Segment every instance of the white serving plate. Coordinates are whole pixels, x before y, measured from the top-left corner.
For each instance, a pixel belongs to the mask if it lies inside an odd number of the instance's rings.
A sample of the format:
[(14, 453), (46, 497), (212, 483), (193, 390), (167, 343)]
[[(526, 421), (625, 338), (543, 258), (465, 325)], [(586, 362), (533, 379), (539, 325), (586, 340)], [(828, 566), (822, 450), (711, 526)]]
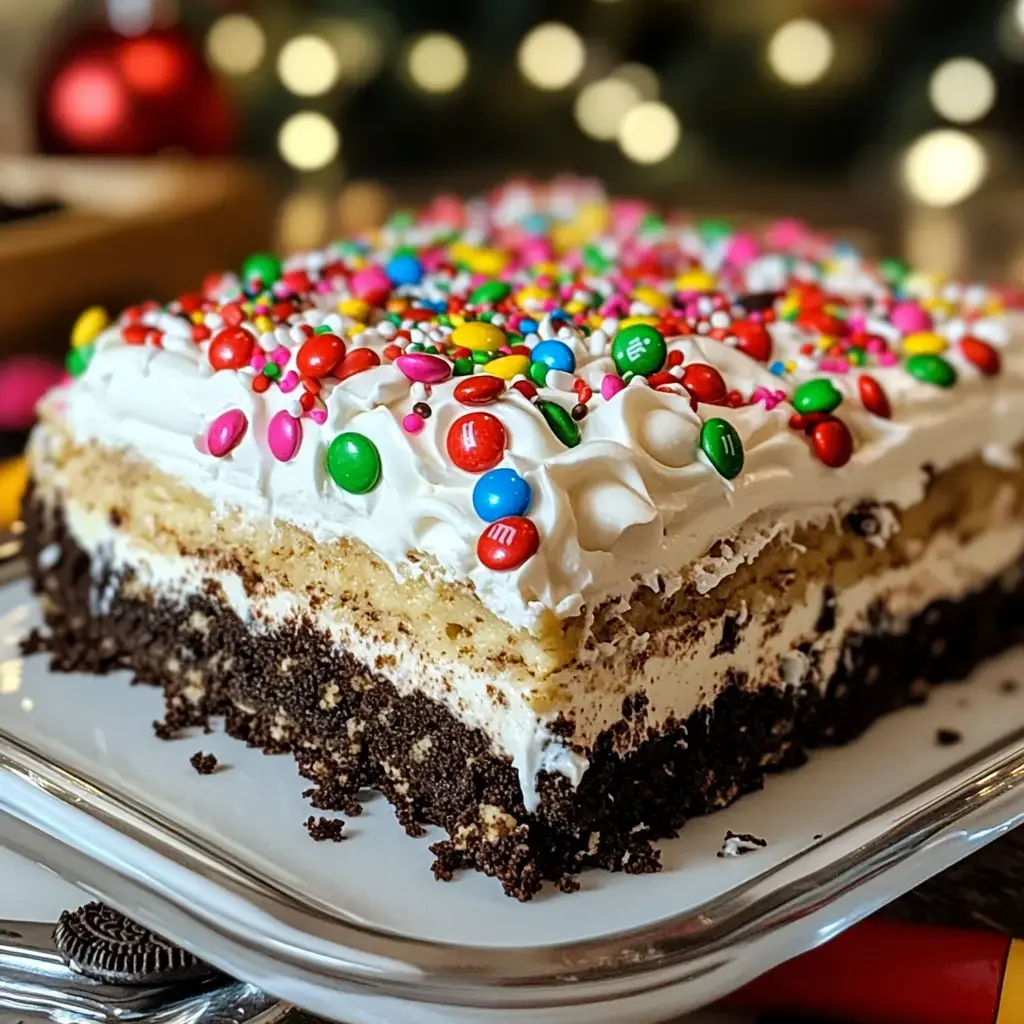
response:
[[(346, 843), (312, 843), (302, 824), (311, 811), (300, 795), (306, 786), (287, 757), (267, 757), (219, 733), (161, 743), (150, 726), (162, 713), (161, 695), (150, 687), (130, 687), (125, 673), (101, 678), (49, 673), (45, 657), (20, 658), (17, 642), (38, 619), (28, 586), (17, 580), (0, 589), (0, 843), (40, 863), (230, 972), (287, 1001), (352, 1024), (389, 1021), (645, 1022), (664, 1019), (714, 1000), (779, 962), (810, 948), (1024, 820), (1024, 688), (1007, 695), (998, 684), (1009, 675), (1024, 679), (1024, 653), (988, 665), (968, 685), (939, 688), (927, 705), (889, 716), (853, 745), (816, 754), (809, 766), (769, 780), (766, 790), (686, 827), (678, 840), (663, 844), (665, 870), (651, 877), (585, 873), (582, 892), (569, 896), (548, 890), (528, 905), (507, 899), (495, 881), (470, 873), (447, 885), (433, 881), (427, 842), (407, 838), (382, 798), (369, 800), (363, 815), (349, 822)], [(716, 857), (727, 828), (767, 838), (768, 848), (733, 860)], [(198, 777), (187, 761), (196, 750), (214, 753), (225, 768), (209, 777)], [(937, 729), (958, 728), (964, 739), (953, 747), (936, 745)]]

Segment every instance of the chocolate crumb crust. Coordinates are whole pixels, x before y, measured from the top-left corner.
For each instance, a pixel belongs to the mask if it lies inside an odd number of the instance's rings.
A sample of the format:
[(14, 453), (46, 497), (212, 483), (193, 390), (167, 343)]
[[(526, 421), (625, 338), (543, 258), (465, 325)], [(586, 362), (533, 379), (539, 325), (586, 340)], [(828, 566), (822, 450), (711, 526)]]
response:
[(190, 759), (190, 763), (197, 773), (201, 775), (209, 775), (214, 773), (217, 769), (218, 765), (218, 761), (215, 755), (211, 754), (205, 754), (201, 751), (197, 751)]
[[(427, 823), (443, 827), (449, 838), (433, 845), (435, 877), (449, 880), (457, 870), (472, 868), (498, 879), (508, 895), (527, 901), (549, 880), (566, 892), (579, 887), (575, 876), (589, 867), (640, 874), (659, 870), (658, 840), (674, 836), (687, 819), (711, 812), (764, 785), (766, 774), (803, 764), (812, 748), (848, 742), (886, 712), (925, 698), (929, 684), (965, 678), (982, 659), (1024, 640), (1024, 564), (958, 602), (936, 601), (913, 619), (907, 632), (888, 633), (884, 606), (876, 609), (869, 633), (848, 637), (834, 674), (823, 689), (815, 682), (799, 688), (750, 688), (742, 673), (730, 672), (713, 703), (681, 721), (647, 722), (647, 701), (641, 693), (624, 702), (624, 719), (607, 730), (588, 753), (590, 766), (575, 791), (565, 776), (543, 772), (538, 778), (539, 808), (526, 812), (516, 771), (508, 758), (494, 753), (488, 738), (421, 693), (401, 696), (391, 683), (336, 646), (312, 618), (252, 632), (213, 589), (184, 598), (143, 600), (130, 577), (92, 563), (65, 528), (60, 511), (33, 499), (31, 490), (25, 501), (26, 551), (37, 591), (42, 594), (48, 635), (45, 640), (54, 670), (100, 673), (123, 668), (165, 692), (166, 715), (159, 732), (168, 737), (222, 715), (228, 733), (269, 754), (291, 754), (313, 786), (306, 793), (315, 808), (358, 815), (360, 792), (375, 788), (389, 800), (408, 835), (421, 836)], [(636, 735), (638, 725), (646, 725), (647, 740), (623, 755), (622, 735)]]

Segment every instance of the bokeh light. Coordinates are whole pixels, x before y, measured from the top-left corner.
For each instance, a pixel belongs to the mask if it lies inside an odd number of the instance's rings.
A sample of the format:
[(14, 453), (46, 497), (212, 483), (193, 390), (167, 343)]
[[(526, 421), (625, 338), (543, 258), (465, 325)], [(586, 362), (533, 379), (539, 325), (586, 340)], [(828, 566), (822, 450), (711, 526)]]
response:
[(318, 35), (303, 34), (292, 38), (283, 46), (278, 56), (277, 65), (278, 76), (289, 91), (299, 96), (317, 96), (328, 92), (339, 80), (340, 64), (337, 54), (328, 42)]
[(326, 23), (323, 30), (326, 37), (331, 41), (340, 62), (340, 77), (345, 83), (358, 84), (369, 80), (381, 71), (384, 60), (384, 40), (372, 25), (365, 22), (345, 19), (340, 19)]
[(328, 232), (329, 206), (327, 198), (322, 192), (299, 190), (286, 197), (279, 208), (277, 227), (277, 242), (280, 249), (289, 252), (312, 248), (322, 244), (325, 240)]
[(962, 131), (951, 129), (940, 129), (924, 134), (910, 146), (903, 157), (902, 170), (905, 189), (914, 199), (926, 205), (940, 207), (954, 205), (966, 199), (980, 187), (988, 171), (988, 160), (985, 150), (978, 141)]
[(590, 137), (607, 142), (616, 138), (623, 120), (631, 109), (644, 99), (635, 86), (626, 80), (616, 76), (595, 81), (584, 87), (577, 97), (574, 108), (574, 116), (581, 130)]
[(643, 100), (655, 100), (659, 98), (661, 85), (657, 73), (649, 67), (641, 63), (631, 62), (617, 67), (610, 77), (626, 81), (636, 89)]
[(340, 147), (340, 139), (336, 128), (328, 118), (316, 111), (302, 111), (292, 115), (281, 126), (278, 136), (278, 147), (282, 157), (293, 168), (304, 171), (312, 171), (325, 167), (334, 160)]
[(648, 101), (633, 106), (622, 120), (618, 132), (618, 142), (622, 151), (631, 161), (641, 164), (655, 164), (669, 157), (678, 145), (681, 134), (680, 123), (674, 112), (662, 102)]
[(821, 80), (828, 71), (834, 61), (835, 45), (831, 33), (819, 22), (805, 18), (798, 18), (785, 23), (776, 30), (769, 40), (766, 55), (769, 68), (780, 81), (794, 88), (805, 88)]
[(548, 22), (536, 26), (521, 39), (518, 51), (518, 66), (521, 74), (530, 84), (540, 89), (552, 91), (568, 88), (580, 75), (586, 62), (586, 52), (582, 39), (571, 27), (559, 22)]
[(429, 33), (419, 37), (409, 48), (406, 65), (409, 77), (416, 87), (426, 92), (438, 94), (450, 93), (458, 88), (466, 79), (469, 66), (469, 59), (465, 48), (459, 40), (445, 33)]
[(990, 70), (979, 61), (966, 57), (951, 59), (938, 66), (932, 75), (929, 84), (929, 98), (936, 111), (947, 120), (964, 124), (979, 120), (987, 115), (994, 104), (996, 96), (996, 83)]
[(232, 13), (219, 18), (211, 27), (206, 38), (206, 51), (209, 62), (215, 70), (232, 75), (244, 75), (255, 71), (261, 63), (266, 51), (266, 39), (262, 27), (252, 18), (246, 14)]

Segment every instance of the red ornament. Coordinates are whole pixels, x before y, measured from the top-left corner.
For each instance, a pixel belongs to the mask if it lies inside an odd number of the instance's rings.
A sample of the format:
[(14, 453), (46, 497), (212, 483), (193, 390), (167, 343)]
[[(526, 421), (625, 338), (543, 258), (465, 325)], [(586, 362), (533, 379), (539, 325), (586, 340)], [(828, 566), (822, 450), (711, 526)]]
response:
[(307, 377), (322, 378), (331, 374), (344, 357), (346, 351), (344, 342), (336, 335), (324, 333), (315, 335), (304, 342), (298, 352), (296, 359), (296, 364), (300, 374)]
[(216, 370), (229, 369), (240, 369), (248, 365), (253, 355), (255, 340), (252, 334), (240, 327), (227, 327), (214, 336), (209, 345), (207, 355), (210, 363)]
[(721, 404), (726, 400), (728, 392), (727, 386), (720, 372), (709, 364), (701, 363), (693, 363), (687, 365), (680, 381), (693, 398), (702, 403), (711, 404)]
[(475, 412), (461, 416), (454, 421), (448, 431), (446, 445), (448, 454), (454, 464), (465, 471), (478, 473), (494, 468), (502, 460), (507, 440), (506, 431), (501, 421), (491, 414), (484, 412)]
[(478, 538), (477, 553), (480, 562), (488, 568), (498, 571), (509, 571), (519, 567), (535, 554), (539, 547), (539, 535), (536, 527), (530, 519), (518, 516), (508, 516), (491, 523)]
[(487, 374), (482, 374), (464, 378), (457, 383), (454, 390), (454, 398), (462, 404), (471, 405), (485, 405), (494, 401), (504, 393), (506, 383), (503, 379)]
[(978, 338), (969, 335), (963, 337), (959, 343), (961, 351), (966, 359), (971, 363), (984, 375), (991, 376), (998, 374), (1001, 367), (1001, 361), (999, 353), (992, 345)]
[(374, 350), (369, 348), (359, 348), (350, 351), (346, 354), (339, 365), (335, 367), (333, 375), (339, 380), (344, 380), (356, 374), (380, 365), (380, 358)]
[(858, 380), (858, 389), (861, 401), (864, 406), (870, 413), (881, 418), (890, 419), (892, 415), (891, 404), (883, 387), (872, 377), (866, 374), (860, 376)]
[(810, 433), (813, 450), (821, 461), (832, 468), (838, 468), (844, 465), (850, 460), (853, 450), (853, 440), (849, 430), (842, 421), (835, 417), (828, 416), (816, 424)]
[(761, 362), (766, 362), (770, 359), (772, 352), (772, 338), (763, 324), (747, 320), (734, 321), (731, 327), (731, 334), (737, 338), (737, 348), (751, 358)]

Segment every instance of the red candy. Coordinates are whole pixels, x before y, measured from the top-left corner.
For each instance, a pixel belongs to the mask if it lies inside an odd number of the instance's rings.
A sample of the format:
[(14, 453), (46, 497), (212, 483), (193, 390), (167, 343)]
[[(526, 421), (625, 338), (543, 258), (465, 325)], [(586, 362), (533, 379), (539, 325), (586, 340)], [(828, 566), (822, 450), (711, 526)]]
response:
[(1001, 362), (999, 353), (991, 344), (969, 335), (962, 338), (959, 343), (961, 351), (966, 359), (970, 362), (984, 375), (991, 376), (998, 374), (1001, 367)]
[(687, 365), (680, 381), (694, 399), (701, 403), (712, 404), (720, 404), (726, 401), (728, 393), (726, 383), (718, 370), (708, 364), (702, 363), (693, 363)]
[(527, 380), (520, 380), (512, 383), (512, 388), (518, 392), (530, 402), (536, 397), (538, 392), (536, 386)]
[(507, 438), (504, 426), (495, 416), (485, 412), (474, 412), (462, 416), (455, 420), (449, 429), (446, 441), (448, 454), (454, 464), (465, 471), (478, 473), (494, 468), (502, 459), (506, 445)]
[(242, 328), (236, 326), (223, 329), (214, 336), (210, 343), (207, 354), (210, 363), (216, 370), (229, 369), (240, 369), (248, 365), (253, 355), (255, 340), (252, 334)]
[(380, 359), (376, 352), (369, 348), (360, 348), (349, 351), (335, 369), (333, 375), (339, 380), (344, 380), (356, 374), (380, 365)]
[(464, 378), (458, 382), (454, 390), (454, 398), (462, 404), (471, 405), (483, 405), (491, 403), (504, 393), (506, 383), (503, 379), (487, 374), (482, 374)]
[(322, 378), (331, 374), (344, 357), (346, 351), (344, 342), (335, 335), (325, 333), (312, 336), (303, 343), (296, 358), (296, 363), (299, 373), (307, 377)]
[(231, 327), (236, 327), (240, 325), (245, 318), (245, 312), (240, 304), (232, 303), (224, 306), (221, 310), (221, 316), (225, 324)]
[(212, 333), (209, 327), (204, 324), (194, 324), (191, 329), (191, 336), (193, 341), (197, 344), (210, 338)]
[(508, 516), (491, 523), (480, 536), (477, 545), (477, 554), (481, 563), (490, 569), (498, 571), (508, 571), (519, 567), (535, 554), (539, 546), (539, 534), (533, 522), (525, 517), (515, 516)]
[(889, 419), (892, 415), (891, 404), (883, 387), (872, 377), (868, 375), (861, 375), (858, 380), (858, 389), (861, 401), (865, 408), (872, 414), (881, 418)]
[(815, 425), (811, 431), (811, 441), (814, 452), (821, 461), (832, 468), (838, 468), (846, 464), (852, 456), (853, 448), (853, 440), (849, 430), (842, 421), (834, 417), (828, 417)]
[(770, 359), (772, 352), (772, 342), (771, 337), (764, 325), (747, 320), (735, 321), (731, 326), (731, 332), (737, 339), (737, 348), (751, 358), (761, 362), (766, 362)]
[(126, 344), (133, 345), (143, 345), (145, 341), (149, 328), (140, 323), (132, 323), (122, 328), (122, 338)]

